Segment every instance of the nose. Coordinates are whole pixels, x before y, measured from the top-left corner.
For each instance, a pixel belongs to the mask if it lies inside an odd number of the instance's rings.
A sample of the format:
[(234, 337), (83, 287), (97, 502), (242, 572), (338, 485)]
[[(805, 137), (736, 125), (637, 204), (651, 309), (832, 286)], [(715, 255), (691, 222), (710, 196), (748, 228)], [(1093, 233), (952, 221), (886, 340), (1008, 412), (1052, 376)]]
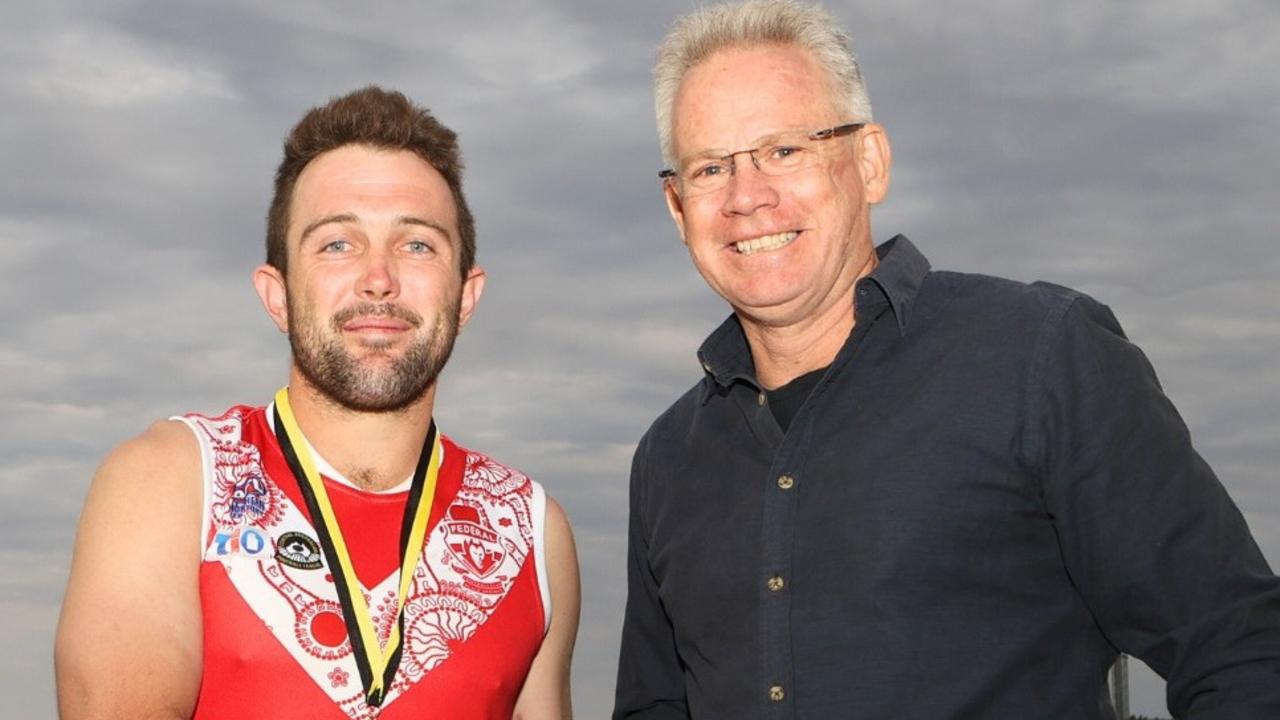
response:
[(364, 266), (357, 282), (356, 293), (362, 299), (375, 302), (388, 300), (397, 296), (399, 291), (398, 274), (394, 259), (386, 252), (375, 250), (367, 254)]
[(762, 208), (776, 206), (778, 202), (778, 194), (772, 183), (772, 178), (761, 171), (753, 153), (749, 151), (743, 151), (732, 157), (733, 170), (726, 187), (722, 211), (727, 215), (750, 215)]

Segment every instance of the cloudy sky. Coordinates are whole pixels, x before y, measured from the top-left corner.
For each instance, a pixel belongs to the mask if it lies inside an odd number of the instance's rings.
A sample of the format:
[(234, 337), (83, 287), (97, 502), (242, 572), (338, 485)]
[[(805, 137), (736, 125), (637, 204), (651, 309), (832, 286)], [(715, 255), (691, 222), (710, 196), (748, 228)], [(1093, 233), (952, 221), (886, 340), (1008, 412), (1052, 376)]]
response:
[[(265, 401), (286, 376), (288, 348), (257, 305), (248, 277), (262, 256), (263, 219), (281, 138), (307, 107), (370, 82), (396, 87), (429, 107), (461, 134), (489, 289), (445, 377), (438, 413), (444, 431), (539, 478), (569, 511), (578, 537), (584, 582), (584, 612), (575, 665), (575, 700), (580, 718), (601, 718), (609, 708), (622, 603), (627, 468), (634, 443), (654, 416), (699, 377), (695, 346), (727, 311), (693, 272), (661, 203), (648, 67), (666, 26), (691, 0), (365, 3), (53, 1), (0, 8), (0, 302), (13, 311), (0, 327), (0, 392), (8, 409), (0, 419), (0, 648), (0, 692), (15, 718), (53, 717), (51, 645), (78, 510), (93, 469), (109, 449), (159, 417)], [(1280, 9), (1272, 0), (1014, 1), (841, 2), (829, 5), (854, 33), (876, 111), (895, 144), (894, 188), (873, 219), (878, 239), (907, 233), (938, 267), (1054, 281), (1086, 290), (1109, 304), (1153, 362), (1199, 445), (1241, 507), (1272, 566), (1280, 564), (1280, 372), (1280, 256), (1274, 250), (1280, 165)], [(1165, 714), (1160, 681), (1140, 671), (1133, 710)]]

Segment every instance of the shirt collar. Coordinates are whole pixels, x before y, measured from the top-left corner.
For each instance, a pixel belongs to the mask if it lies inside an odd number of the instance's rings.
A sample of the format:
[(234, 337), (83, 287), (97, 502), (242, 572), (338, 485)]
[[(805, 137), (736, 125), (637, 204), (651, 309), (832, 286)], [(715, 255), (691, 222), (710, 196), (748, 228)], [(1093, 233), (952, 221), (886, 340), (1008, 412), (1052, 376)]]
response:
[(913, 303), (918, 291), (930, 269), (930, 264), (921, 252), (903, 235), (899, 234), (876, 248), (879, 262), (876, 268), (865, 278), (859, 281), (858, 286), (864, 287), (873, 282), (885, 296), (895, 316), (900, 335), (905, 335)]
[[(855, 296), (859, 306), (863, 305), (862, 299), (875, 291), (886, 299), (895, 317), (899, 333), (905, 334), (913, 301), (930, 268), (929, 262), (905, 236), (898, 235), (877, 247), (878, 265), (869, 275), (858, 282)], [(703, 343), (697, 353), (700, 363), (710, 379), (716, 384), (727, 387), (737, 380), (746, 380), (755, 383), (753, 362), (745, 335), (736, 314), (729, 316)], [(704, 389), (702, 397), (704, 403), (712, 389), (710, 382)]]

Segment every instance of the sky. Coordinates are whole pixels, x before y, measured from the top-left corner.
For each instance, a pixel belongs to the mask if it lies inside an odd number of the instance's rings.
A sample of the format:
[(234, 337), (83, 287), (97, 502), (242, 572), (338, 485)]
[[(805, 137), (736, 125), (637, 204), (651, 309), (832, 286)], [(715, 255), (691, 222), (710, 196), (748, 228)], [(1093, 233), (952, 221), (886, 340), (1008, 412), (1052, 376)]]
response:
[[(701, 376), (694, 350), (729, 311), (694, 272), (661, 201), (650, 83), (653, 54), (671, 20), (692, 6), (689, 0), (379, 3), (238, 1), (195, 3), (49, 0), (0, 7), (0, 304), (12, 310), (0, 333), (0, 483), (0, 647), (0, 693), (13, 718), (53, 718), (52, 639), (80, 506), (93, 470), (112, 447), (170, 414), (264, 403), (287, 376), (288, 347), (262, 311), (248, 278), (262, 258), (264, 219), (281, 139), (307, 108), (370, 83), (401, 89), (459, 132), (467, 167), (466, 191), (477, 220), (479, 261), (488, 271), (487, 291), (442, 380), (436, 418), (446, 433), (532, 475), (564, 505), (576, 530), (584, 585), (582, 622), (573, 672), (577, 716), (605, 718), (610, 706), (622, 608), (628, 467), (635, 443), (653, 418)], [(1280, 8), (1273, 0), (983, 1), (828, 2), (854, 37), (875, 110), (894, 144), (893, 187), (872, 218), (877, 241), (906, 233), (936, 267), (1067, 284), (1107, 302), (1151, 360), (1202, 452), (1240, 506), (1272, 567), (1280, 563), (1280, 372), (1280, 256), (1273, 250), (1280, 169)], [(1133, 712), (1166, 715), (1161, 681), (1142, 667), (1135, 670)]]

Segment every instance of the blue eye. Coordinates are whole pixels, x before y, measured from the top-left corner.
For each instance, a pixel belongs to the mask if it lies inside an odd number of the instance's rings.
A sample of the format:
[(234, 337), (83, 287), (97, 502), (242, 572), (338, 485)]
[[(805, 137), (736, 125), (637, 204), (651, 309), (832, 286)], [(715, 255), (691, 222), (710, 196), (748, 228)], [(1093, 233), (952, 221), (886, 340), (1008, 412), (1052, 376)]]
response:
[(432, 250), (431, 246), (427, 242), (419, 240), (415, 240), (406, 243), (405, 247), (409, 252), (417, 254), (431, 252)]
[(344, 252), (350, 249), (351, 243), (345, 239), (337, 239), (329, 242), (322, 246), (321, 251), (323, 253), (339, 253)]
[(695, 167), (689, 172), (689, 178), (693, 180), (712, 178), (727, 172), (726, 164), (717, 162)]
[(789, 146), (782, 145), (771, 148), (766, 156), (772, 160), (793, 160), (803, 153), (806, 148), (795, 146)]

